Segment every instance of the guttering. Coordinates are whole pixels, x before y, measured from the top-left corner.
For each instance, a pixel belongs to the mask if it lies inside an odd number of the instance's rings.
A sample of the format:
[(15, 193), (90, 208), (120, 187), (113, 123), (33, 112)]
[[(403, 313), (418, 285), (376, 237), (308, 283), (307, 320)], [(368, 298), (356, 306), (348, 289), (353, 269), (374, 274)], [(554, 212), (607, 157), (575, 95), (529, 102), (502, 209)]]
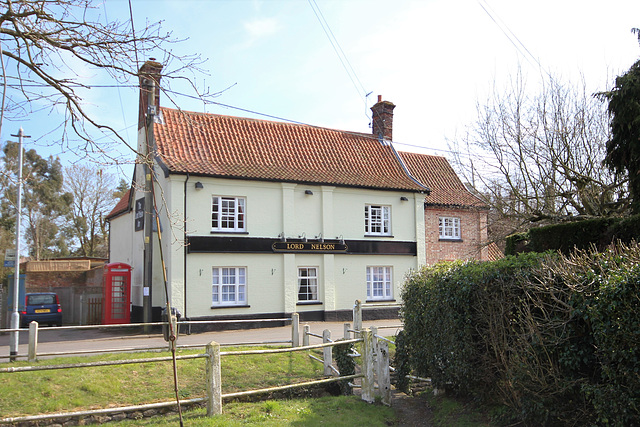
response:
[(400, 164), (403, 170), (408, 177), (415, 183), (425, 190), (420, 191), (428, 196), (431, 192), (430, 188), (429, 188), (420, 182), (415, 178), (413, 176), (407, 167), (405, 163), (401, 157), (396, 150), (392, 142), (391, 141), (389, 145), (393, 153)]

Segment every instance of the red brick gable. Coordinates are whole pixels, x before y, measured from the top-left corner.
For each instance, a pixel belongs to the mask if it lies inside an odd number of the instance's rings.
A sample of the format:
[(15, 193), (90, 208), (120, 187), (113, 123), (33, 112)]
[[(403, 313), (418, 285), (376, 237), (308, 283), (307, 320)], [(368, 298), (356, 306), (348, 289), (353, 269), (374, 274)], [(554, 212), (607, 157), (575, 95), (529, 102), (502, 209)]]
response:
[(413, 177), (428, 187), (432, 191), (425, 198), (426, 205), (439, 206), (486, 208), (485, 204), (477, 197), (471, 193), (461, 181), (445, 157), (414, 153), (400, 152), (400, 155)]
[(407, 176), (390, 145), (381, 143), (376, 136), (359, 133), (353, 133), (305, 125), (182, 111), (161, 107), (163, 123), (153, 125), (158, 153), (161, 160), (171, 173), (187, 173), (195, 175), (247, 179), (386, 189), (416, 191), (426, 190)]

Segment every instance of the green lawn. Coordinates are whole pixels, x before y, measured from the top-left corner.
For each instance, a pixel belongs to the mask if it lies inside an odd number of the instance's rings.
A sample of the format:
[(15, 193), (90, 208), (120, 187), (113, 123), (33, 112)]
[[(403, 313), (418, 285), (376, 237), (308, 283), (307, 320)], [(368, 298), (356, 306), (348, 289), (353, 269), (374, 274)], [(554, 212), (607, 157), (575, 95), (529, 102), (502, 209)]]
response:
[[(0, 373), (0, 418), (135, 405), (175, 400), (171, 360), (164, 362), (28, 372)], [(394, 425), (398, 422), (394, 409), (378, 404), (367, 404), (356, 396), (330, 396), (324, 385), (279, 393), (277, 397), (260, 395), (250, 401), (224, 401), (222, 415), (207, 417), (203, 408), (185, 408), (183, 415), (186, 426), (234, 426), (252, 424), (271, 426), (311, 426), (320, 425), (343, 426), (363, 425), (372, 427)], [(307, 351), (261, 355), (231, 355), (222, 357), (222, 394), (309, 381), (322, 378), (322, 364), (309, 358)], [(181, 399), (205, 397), (205, 359), (178, 360), (178, 393)], [(484, 422), (475, 423), (473, 410), (457, 408), (448, 399), (431, 400), (434, 425), (461, 426), (489, 425)], [(170, 354), (165, 353), (137, 353), (51, 359), (33, 363), (21, 362), (0, 365), (2, 367), (35, 366), (80, 363), (95, 361), (158, 357)], [(170, 414), (137, 420), (127, 420), (111, 424), (151, 426), (160, 425), (177, 425), (178, 415)], [(178, 350), (178, 355), (203, 354), (204, 350)]]

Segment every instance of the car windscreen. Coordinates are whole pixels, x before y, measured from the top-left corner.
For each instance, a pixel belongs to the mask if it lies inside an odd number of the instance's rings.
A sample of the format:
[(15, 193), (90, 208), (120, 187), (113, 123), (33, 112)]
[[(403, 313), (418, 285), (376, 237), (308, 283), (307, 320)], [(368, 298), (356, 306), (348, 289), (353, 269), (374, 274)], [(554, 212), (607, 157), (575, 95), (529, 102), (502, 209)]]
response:
[(34, 305), (55, 304), (56, 300), (55, 295), (47, 294), (44, 294), (40, 295), (28, 295), (27, 298), (27, 305)]

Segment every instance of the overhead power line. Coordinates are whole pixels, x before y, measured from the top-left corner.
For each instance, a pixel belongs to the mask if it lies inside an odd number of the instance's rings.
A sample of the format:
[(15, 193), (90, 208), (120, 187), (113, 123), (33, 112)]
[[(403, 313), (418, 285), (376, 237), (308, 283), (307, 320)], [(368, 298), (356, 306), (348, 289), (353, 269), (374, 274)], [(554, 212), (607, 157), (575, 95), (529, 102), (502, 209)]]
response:
[(372, 92), (367, 92), (348, 59), (335, 36), (315, 0), (308, 0), (309, 3), (324, 32), (332, 46), (341, 63), (358, 94), (363, 100), (366, 106), (367, 98)]
[(486, 0), (478, 0), (478, 3), (483, 10), (513, 45), (516, 49), (527, 61), (531, 63), (530, 58), (537, 64), (541, 70), (542, 66), (539, 61), (529, 50), (501, 18), (500, 19), (487, 2)]

